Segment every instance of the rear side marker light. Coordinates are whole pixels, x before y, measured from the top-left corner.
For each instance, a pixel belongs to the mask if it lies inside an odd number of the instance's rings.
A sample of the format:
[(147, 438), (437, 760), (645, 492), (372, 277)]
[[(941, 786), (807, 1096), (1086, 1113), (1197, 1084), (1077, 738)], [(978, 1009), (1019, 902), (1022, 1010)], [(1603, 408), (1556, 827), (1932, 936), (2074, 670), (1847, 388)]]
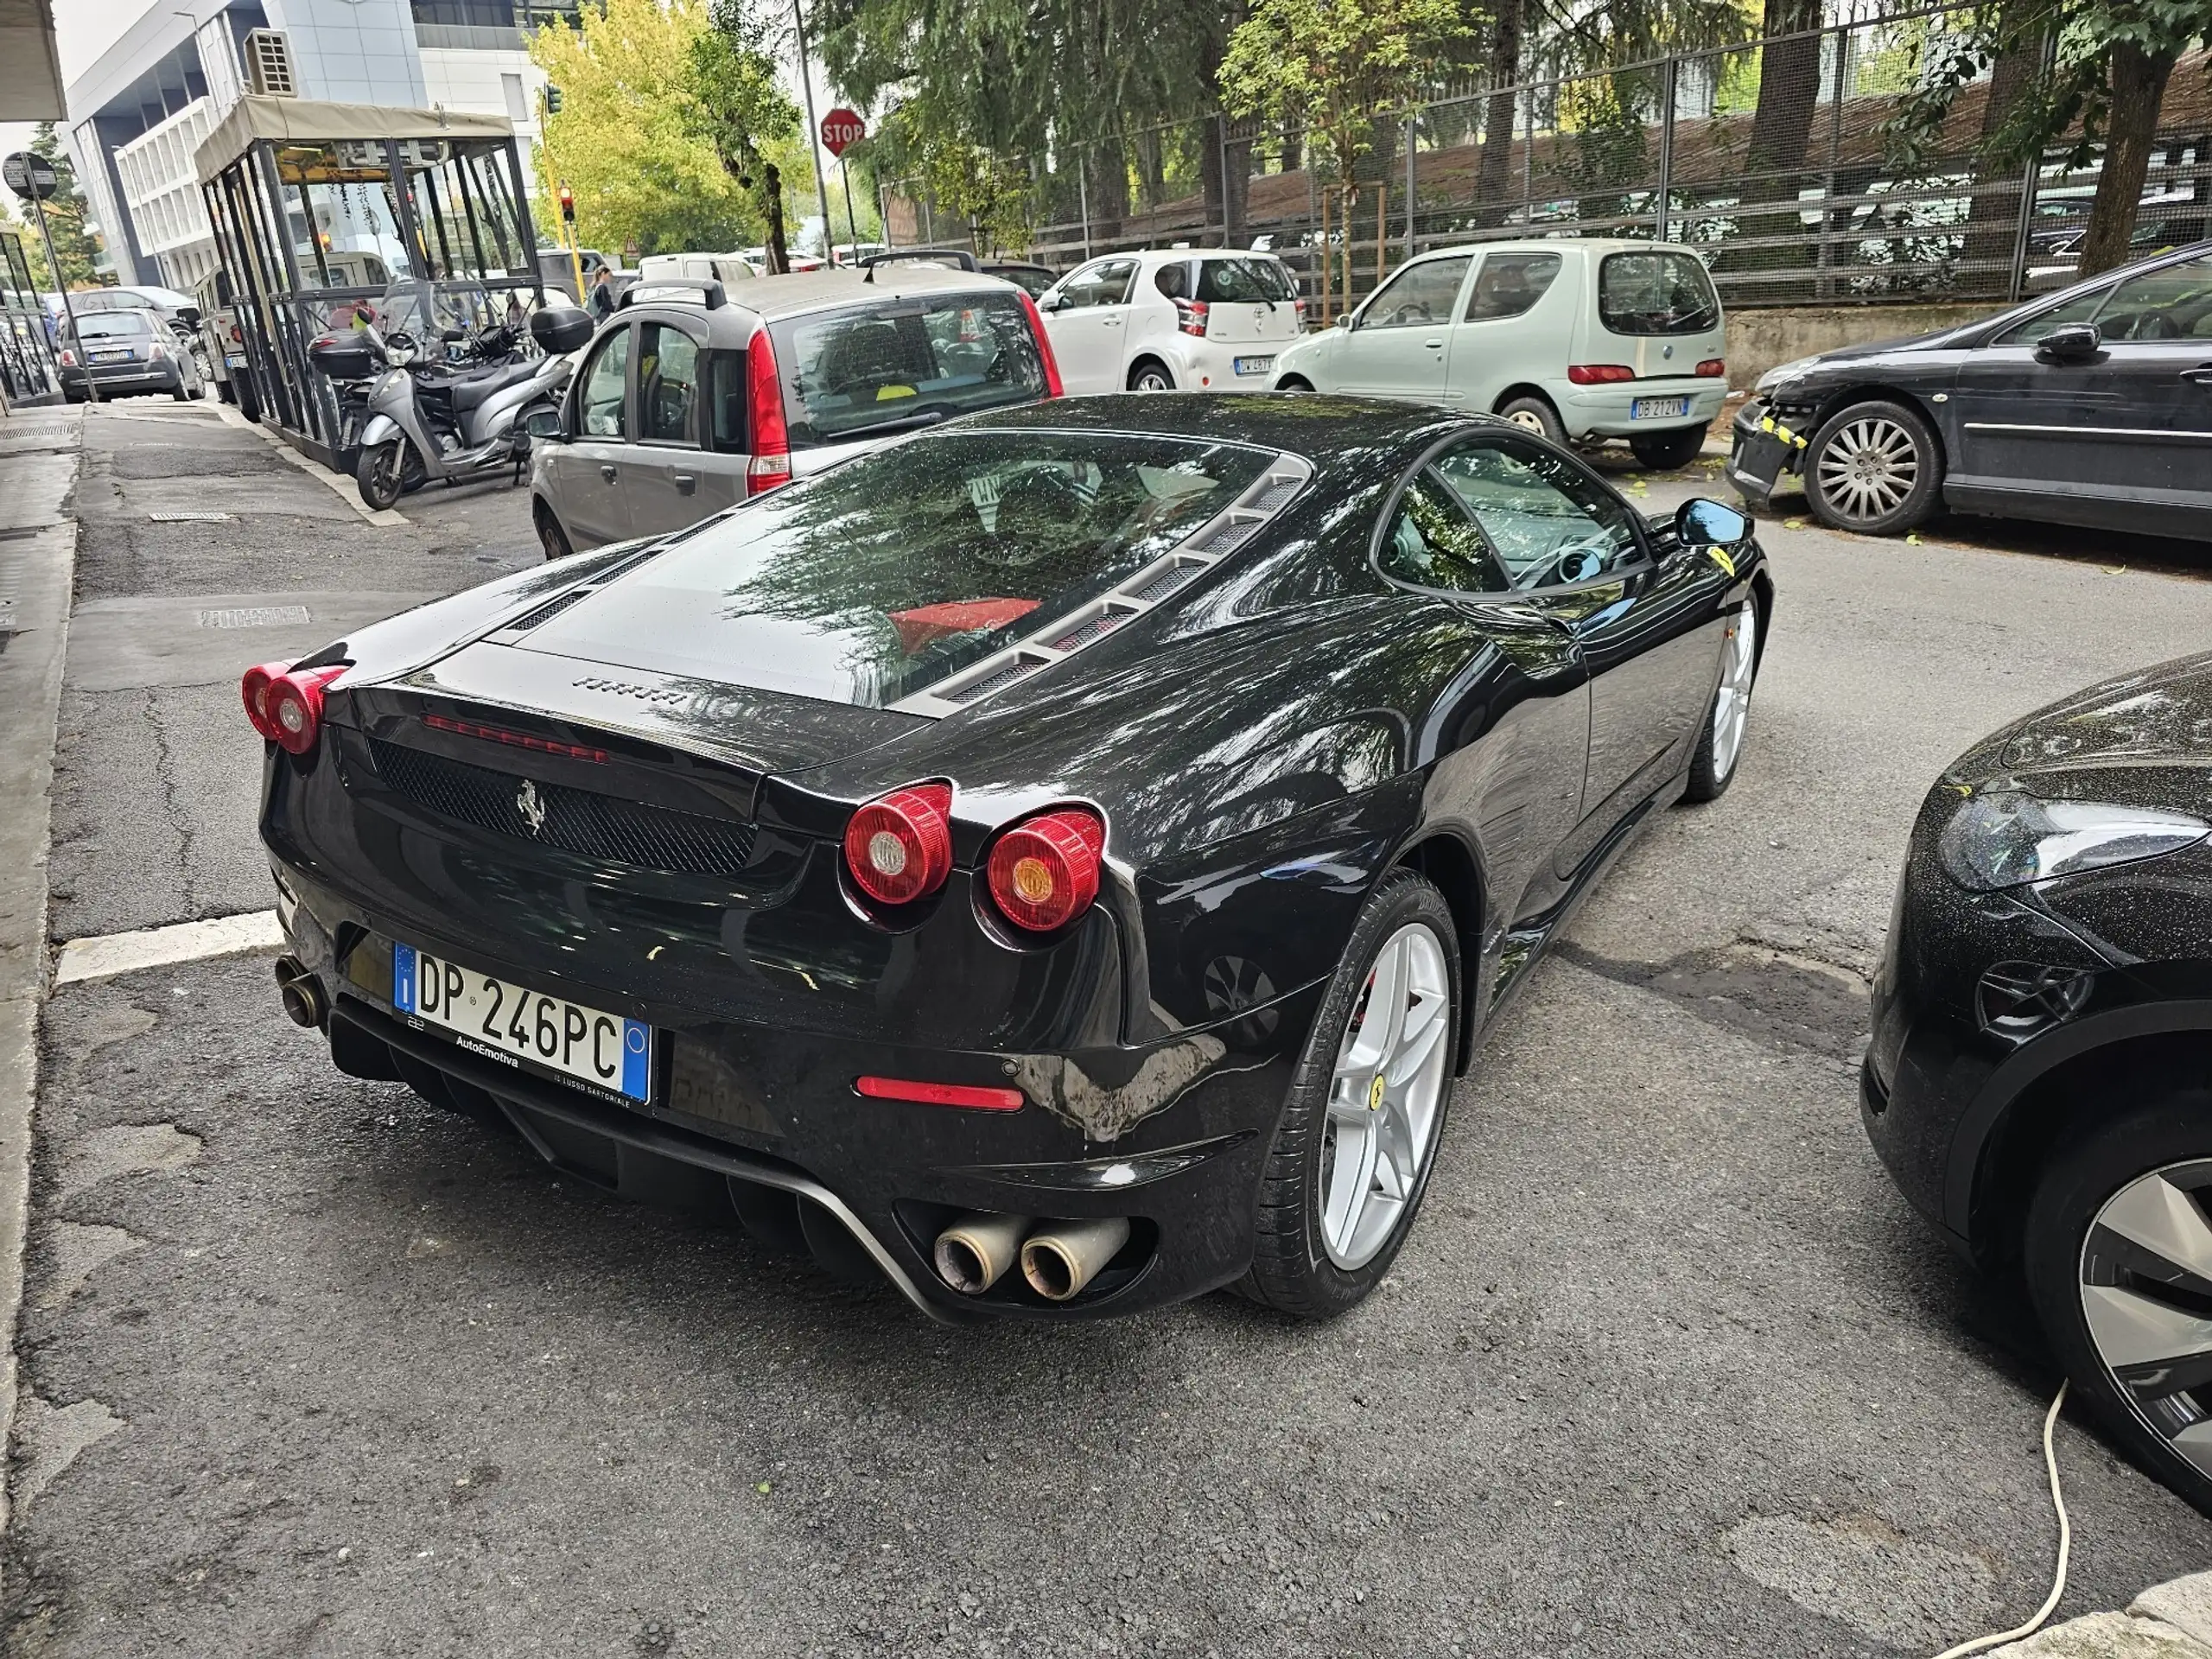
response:
[(1105, 830), (1100, 817), (1086, 808), (1062, 808), (1027, 819), (1000, 834), (988, 860), (988, 885), (994, 902), (1006, 919), (1025, 931), (1045, 933), (1059, 929), (1087, 910), (1096, 899)]
[(952, 858), (949, 818), (951, 791), (943, 784), (919, 784), (899, 789), (858, 809), (848, 824), (842, 845), (848, 873), (863, 893), (883, 905), (905, 905), (925, 898), (943, 887), (950, 872)]
[(1576, 385), (1596, 385), (1630, 381), (1637, 378), (1634, 369), (1625, 365), (1579, 365), (1570, 366), (1567, 372), (1570, 382)]
[(459, 735), (504, 744), (534, 752), (603, 764), (610, 759), (605, 750), (566, 743), (428, 713), (422, 716), (423, 723), (429, 728)]
[(855, 1080), (855, 1091), (867, 1097), (982, 1110), (1003, 1111), (1019, 1110), (1027, 1103), (1025, 1096), (1014, 1088), (949, 1084), (863, 1075)]
[(1702, 378), (1726, 378), (1726, 365), (1724, 359), (1716, 358), (1701, 360), (1694, 370), (1695, 376)]
[(346, 671), (348, 664), (292, 670), (277, 662), (250, 668), (241, 681), (241, 695), (249, 719), (258, 734), (294, 754), (305, 754), (314, 747), (319, 734), (325, 688)]
[(1045, 396), (1048, 398), (1057, 398), (1065, 396), (1064, 385), (1054, 353), (1033, 298), (1022, 289), (1019, 297), (1039, 354), (1045, 383)]

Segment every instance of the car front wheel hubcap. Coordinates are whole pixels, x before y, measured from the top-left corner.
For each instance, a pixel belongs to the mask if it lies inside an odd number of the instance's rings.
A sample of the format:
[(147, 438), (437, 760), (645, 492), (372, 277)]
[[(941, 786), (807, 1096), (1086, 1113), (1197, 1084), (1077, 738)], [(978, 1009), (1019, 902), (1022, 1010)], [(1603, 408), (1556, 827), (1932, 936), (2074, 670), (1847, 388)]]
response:
[(1713, 753), (1716, 775), (1724, 779), (1732, 773), (1740, 753), (1756, 671), (1758, 618), (1755, 604), (1746, 601), (1729, 624), (1721, 679), (1713, 710)]
[(1448, 1068), (1451, 1012), (1449, 973), (1442, 944), (1429, 926), (1415, 922), (1402, 927), (1386, 940), (1374, 962), (1342, 1041), (1332, 1073), (1319, 1171), (1320, 1237), (1329, 1261), (1347, 1272), (1363, 1267), (1382, 1249), (1411, 1208), (1434, 1149)]
[(1920, 476), (1920, 458), (1911, 434), (1897, 423), (1886, 417), (1869, 416), (1850, 423), (1825, 446), (1817, 469), (1824, 497), (1847, 518), (1872, 521), (1895, 511), (1911, 493)]
[(2080, 1287), (2085, 1322), (2102, 1363), (2134, 1412), (2199, 1471), (2212, 1477), (2212, 1224), (2205, 1205), (2212, 1198), (2212, 1159), (2164, 1166), (2129, 1182), (2105, 1203), (2088, 1227), (2081, 1257)]
[(1507, 417), (1511, 423), (1528, 430), (1544, 435), (1546, 425), (1541, 416), (1533, 410), (1519, 410), (1513, 412)]

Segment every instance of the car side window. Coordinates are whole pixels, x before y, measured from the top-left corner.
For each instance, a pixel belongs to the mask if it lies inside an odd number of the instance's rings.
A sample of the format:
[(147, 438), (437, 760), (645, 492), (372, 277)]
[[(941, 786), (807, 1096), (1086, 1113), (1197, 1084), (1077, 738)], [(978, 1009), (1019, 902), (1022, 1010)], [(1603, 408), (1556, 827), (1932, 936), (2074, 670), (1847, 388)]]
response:
[(639, 439), (646, 443), (692, 443), (691, 413), (698, 395), (698, 344), (680, 328), (667, 323), (646, 321), (639, 327)]
[(1559, 274), (1563, 260), (1556, 253), (1491, 253), (1485, 257), (1462, 320), (1471, 322), (1506, 319), (1523, 315), (1541, 299)]
[(2031, 346), (2062, 325), (2089, 321), (2113, 291), (2109, 285), (2075, 297), (2017, 324), (1989, 342), (1993, 346)]
[(1423, 468), (1403, 490), (1378, 552), (1378, 564), (1385, 575), (1427, 588), (1470, 593), (1503, 593), (1512, 586), (1495, 552), (1453, 492), (1436, 476), (1433, 468)]
[(2212, 256), (2204, 256), (2139, 273), (2119, 282), (2093, 319), (2107, 340), (2189, 341), (2212, 339)]
[(601, 343), (588, 363), (581, 381), (578, 397), (578, 431), (584, 436), (620, 440), (627, 437), (626, 386), (632, 330), (626, 327), (616, 331)]
[(746, 353), (741, 351), (721, 350), (708, 356), (709, 415), (713, 448), (722, 452), (741, 452), (745, 447), (748, 390)]
[(1122, 304), (1126, 301), (1137, 265), (1134, 259), (1105, 260), (1071, 276), (1062, 290), (1062, 309)]
[(1185, 263), (1178, 262), (1161, 266), (1155, 273), (1153, 283), (1159, 294), (1172, 300), (1185, 296), (1188, 287), (1188, 267)]
[(1403, 267), (1374, 297), (1359, 314), (1357, 327), (1362, 329), (1436, 326), (1452, 320), (1460, 286), (1472, 261), (1472, 256), (1456, 256), (1421, 261)]
[(1439, 458), (1433, 467), (1484, 531), (1516, 591), (1599, 580), (1637, 563), (1644, 555), (1631, 510), (1567, 460), (1531, 446), (1488, 439), (1463, 446)]

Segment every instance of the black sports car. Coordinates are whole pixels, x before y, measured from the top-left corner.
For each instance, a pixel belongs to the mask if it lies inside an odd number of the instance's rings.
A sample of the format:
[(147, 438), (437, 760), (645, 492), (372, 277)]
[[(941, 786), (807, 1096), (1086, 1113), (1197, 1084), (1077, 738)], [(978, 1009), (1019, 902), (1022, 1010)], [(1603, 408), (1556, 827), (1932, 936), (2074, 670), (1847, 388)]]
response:
[(1453, 1074), (1571, 906), (1636, 827), (1669, 801), (1717, 796), (1736, 770), (1773, 584), (1741, 514), (1707, 501), (1649, 524), (1577, 459), (1507, 423), (1402, 405), (1313, 397), (1152, 396), (1059, 402), (957, 421), (769, 493), (680, 534), (584, 555), (386, 620), (296, 664), (249, 673), (246, 709), (269, 741), (263, 826), (293, 948), (278, 969), (293, 1017), (327, 1030), (336, 1065), (516, 1129), (545, 1158), (616, 1191), (734, 1207), (754, 1232), (891, 1281), (932, 1315), (1127, 1312), (1236, 1281), (1275, 1307), (1319, 1316), (1356, 1302), (1387, 1268), (1423, 1195)]
[(1911, 529), (1943, 505), (1962, 512), (2212, 541), (2212, 244), (2200, 243), (2083, 282), (1980, 321), (1910, 340), (1848, 347), (1782, 365), (1763, 378), (1735, 423), (1728, 479), (1750, 502), (1764, 507), (1783, 474), (1800, 474), (1812, 513), (1833, 528), (1884, 535)]
[(1993, 734), (1954, 763), (1929, 794), (1918, 818), (1873, 1000), (1873, 1035), (1862, 1076), (1864, 1121), (1878, 1154), (1912, 1205), (1986, 1269), (2023, 1274), (2043, 1326), (2075, 1385), (2143, 1457), (2202, 1508), (2212, 1504), (2212, 655), (2186, 659), (2099, 684)]

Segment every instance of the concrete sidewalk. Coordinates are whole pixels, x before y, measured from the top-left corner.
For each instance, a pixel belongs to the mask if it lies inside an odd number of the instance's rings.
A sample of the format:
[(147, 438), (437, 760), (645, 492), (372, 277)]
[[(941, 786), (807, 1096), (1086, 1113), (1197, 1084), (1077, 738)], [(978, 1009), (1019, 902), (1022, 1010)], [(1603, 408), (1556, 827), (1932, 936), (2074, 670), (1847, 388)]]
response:
[[(0, 1446), (12, 1429), (16, 1394), (16, 1365), (12, 1338), (22, 1294), (32, 1109), (36, 1086), (36, 1031), (46, 963), (47, 870), (53, 766), (76, 546), (72, 500), (78, 476), (82, 411), (66, 408), (32, 410), (0, 418), (0, 797), (12, 804), (0, 817), (0, 1319), (11, 1339), (0, 1364)], [(0, 1528), (7, 1522), (6, 1494), (0, 1491)]]

